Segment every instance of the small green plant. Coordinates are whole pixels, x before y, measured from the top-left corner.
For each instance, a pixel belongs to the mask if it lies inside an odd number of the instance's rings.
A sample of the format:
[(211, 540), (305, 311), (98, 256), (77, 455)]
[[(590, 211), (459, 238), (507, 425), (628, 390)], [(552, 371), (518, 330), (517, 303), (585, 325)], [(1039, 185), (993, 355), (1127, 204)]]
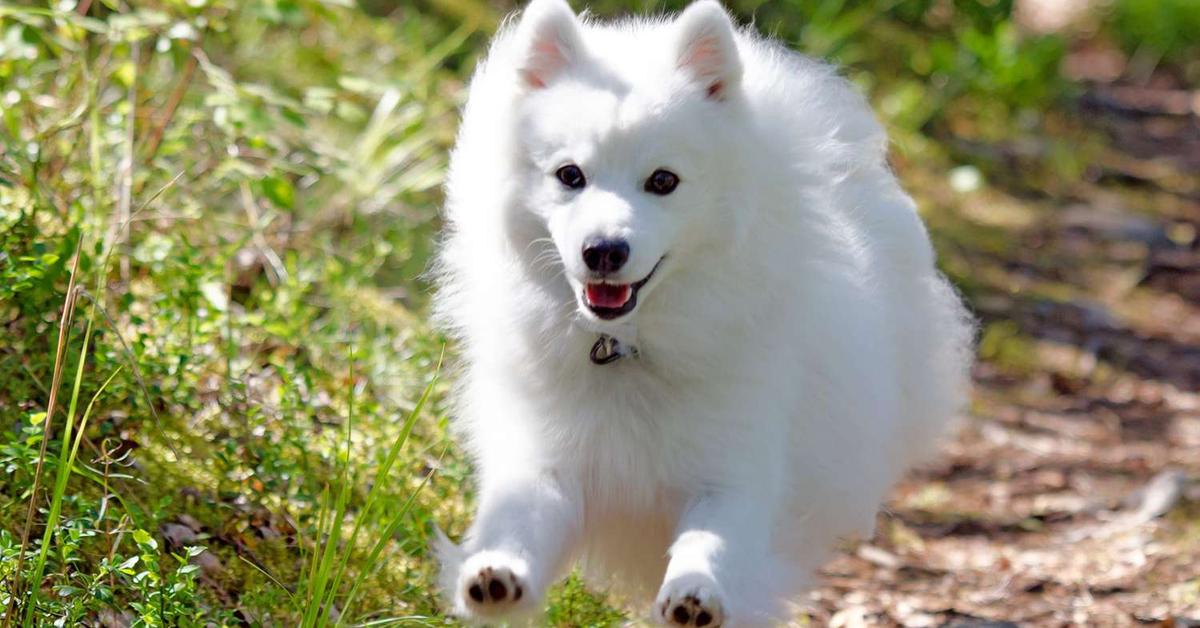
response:
[(1137, 57), (1150, 57), (1150, 61), (1164, 60), (1181, 65), (1194, 81), (1200, 78), (1200, 37), (1196, 37), (1200, 29), (1200, 5), (1191, 0), (1119, 0), (1113, 3), (1110, 30), (1120, 41), (1125, 49)]
[(1031, 339), (1022, 333), (1019, 327), (1012, 321), (1005, 320), (988, 324), (984, 329), (979, 342), (978, 351), (981, 358), (993, 363), (1009, 372), (1016, 374), (1028, 374), (1036, 368), (1035, 348)]
[(136, 529), (131, 536), (139, 552), (117, 566), (116, 571), (126, 579), (137, 593), (138, 600), (130, 603), (130, 608), (138, 614), (134, 625), (155, 628), (166, 626), (198, 626), (203, 624), (203, 615), (195, 602), (195, 575), (200, 567), (188, 561), (207, 550), (203, 547), (187, 546), (182, 554), (173, 554), (169, 556), (174, 565), (168, 567), (160, 564), (160, 550), (157, 542), (146, 530)]
[[(346, 448), (335, 487), (322, 491), (321, 510), (316, 531), (317, 537), (296, 601), (302, 612), (301, 624), (304, 628), (332, 625), (342, 625), (344, 618), (349, 616), (368, 574), (372, 573), (383, 551), (410, 512), (416, 497), (415, 491), (389, 516), (384, 507), (381, 487), (385, 485), (396, 462), (434, 388), (436, 372), (405, 420), (386, 455), (376, 470), (372, 484), (362, 507), (354, 518), (353, 527), (348, 536), (344, 536), (343, 526), (346, 519), (349, 499), (356, 478), (350, 468), (350, 446), (353, 429), (354, 407), (352, 396), (346, 423)], [(366, 525), (380, 531), (352, 579), (348, 581), (347, 568)], [(342, 584), (349, 584), (349, 590), (341, 598)], [(420, 617), (405, 617), (406, 621), (416, 622)]]

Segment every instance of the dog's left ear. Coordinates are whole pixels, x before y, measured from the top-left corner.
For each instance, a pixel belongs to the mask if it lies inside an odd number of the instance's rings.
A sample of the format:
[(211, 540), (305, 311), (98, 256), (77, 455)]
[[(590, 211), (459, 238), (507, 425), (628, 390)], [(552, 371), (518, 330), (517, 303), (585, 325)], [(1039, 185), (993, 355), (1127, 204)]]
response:
[(690, 5), (675, 22), (677, 68), (687, 74), (690, 80), (700, 85), (709, 99), (722, 101), (741, 83), (742, 67), (734, 35), (734, 26), (730, 17), (717, 0), (698, 0)]

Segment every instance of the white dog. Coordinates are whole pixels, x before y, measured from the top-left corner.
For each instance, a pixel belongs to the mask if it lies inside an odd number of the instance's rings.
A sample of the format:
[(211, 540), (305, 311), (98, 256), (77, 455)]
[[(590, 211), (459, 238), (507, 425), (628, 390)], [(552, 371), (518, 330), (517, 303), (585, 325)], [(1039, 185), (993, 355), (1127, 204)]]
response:
[(964, 398), (972, 326), (958, 298), (938, 272), (924, 226), (885, 162), (886, 137), (861, 96), (831, 68), (737, 29), (715, 0), (698, 0), (676, 18), (604, 24), (575, 16), (563, 0), (536, 0), (500, 32), (471, 85), (447, 186), (448, 233), (440, 260), (439, 316), (459, 340), (464, 361), (456, 421), (479, 472), (478, 515), (461, 546), (442, 543), (443, 583), (454, 612), (473, 621), (510, 621), (535, 615), (548, 588), (578, 562), (589, 581), (651, 604), (654, 619), (679, 626), (759, 625), (785, 617), (787, 599), (805, 588), (840, 536), (869, 532), (879, 503), (906, 466), (928, 453)]

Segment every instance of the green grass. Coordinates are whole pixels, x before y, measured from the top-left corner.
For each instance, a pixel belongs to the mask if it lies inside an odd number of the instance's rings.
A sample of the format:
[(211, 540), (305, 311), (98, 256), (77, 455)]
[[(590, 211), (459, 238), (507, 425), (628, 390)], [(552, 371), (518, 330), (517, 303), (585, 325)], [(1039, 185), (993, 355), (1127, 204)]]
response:
[[(4, 625), (73, 624), (105, 617), (140, 626), (441, 624), (428, 545), (435, 522), (455, 536), (467, 525), (471, 493), (469, 468), (446, 433), (449, 382), (437, 375), (449, 346), (424, 320), (430, 289), (422, 280), (438, 233), (438, 189), (466, 80), (504, 6), (477, 0), (354, 3), (347, 0), (86, 0), (81, 3), (0, 2), (0, 470), (0, 602)], [(1055, 74), (1067, 44), (1061, 37), (1023, 35), (1012, 23), (1009, 2), (955, 2), (950, 16), (936, 14), (926, 0), (735, 0), (729, 4), (744, 18), (804, 50), (836, 59), (871, 96), (894, 133), (901, 162), (943, 171), (963, 158), (941, 140), (949, 132), (985, 141), (1029, 131), (1072, 92)], [(1171, 16), (1141, 14), (1131, 3), (1118, 3), (1110, 26), (1133, 36), (1164, 62), (1188, 58)], [(623, 617), (574, 579), (552, 594), (547, 621), (570, 626), (612, 625)], [(594, 8), (603, 15), (680, 7), (682, 2), (597, 0)], [(942, 240), (954, 246), (982, 246), (979, 232), (944, 228)], [(1014, 341), (998, 327), (994, 351), (1007, 356)], [(1003, 164), (977, 160), (988, 177)]]
[[(444, 385), (435, 382), (444, 342), (419, 320), (427, 289), (413, 279), (426, 263), (436, 227), (436, 187), (453, 127), (454, 87), (475, 29), (433, 14), (376, 19), (335, 3), (139, 3), (137, 11), (98, 1), (85, 18), (67, 7), (0, 5), (0, 93), (4, 93), (0, 194), (0, 306), (6, 331), (0, 344), (0, 414), (6, 425), (0, 459), (6, 467), (0, 509), (6, 565), (2, 593), (6, 623), (38, 624), (114, 612), (143, 625), (237, 623), (323, 625), (435, 614), (425, 543), (434, 511), (460, 499), (460, 485), (428, 480), (435, 468), (465, 477), (444, 436)], [(195, 527), (188, 545), (176, 547), (163, 529), (185, 522)], [(61, 390), (66, 402), (46, 411), (48, 392)], [(55, 324), (67, 293), (74, 316)], [(200, 562), (192, 544), (206, 546), (214, 561)]]

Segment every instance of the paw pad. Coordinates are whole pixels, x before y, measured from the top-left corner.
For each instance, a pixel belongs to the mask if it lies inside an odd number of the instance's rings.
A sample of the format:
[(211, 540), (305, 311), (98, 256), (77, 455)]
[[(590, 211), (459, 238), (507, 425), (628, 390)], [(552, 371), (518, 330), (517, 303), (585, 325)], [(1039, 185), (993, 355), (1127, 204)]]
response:
[(473, 577), (469, 580), (466, 590), (467, 595), (476, 605), (492, 605), (518, 602), (522, 599), (524, 591), (520, 581), (508, 569), (502, 568), (484, 567)]
[(660, 610), (661, 615), (668, 625), (701, 628), (715, 628), (721, 625), (723, 616), (720, 607), (713, 603), (705, 603), (696, 594), (688, 594), (679, 599), (668, 599), (662, 603)]

